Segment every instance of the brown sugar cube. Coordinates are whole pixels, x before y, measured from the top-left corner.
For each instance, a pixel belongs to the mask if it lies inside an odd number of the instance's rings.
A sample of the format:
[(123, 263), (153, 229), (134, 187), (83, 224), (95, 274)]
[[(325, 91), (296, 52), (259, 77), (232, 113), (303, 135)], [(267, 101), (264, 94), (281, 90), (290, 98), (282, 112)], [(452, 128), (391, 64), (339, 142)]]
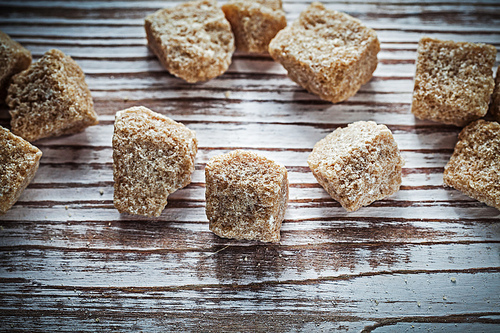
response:
[(286, 19), (281, 0), (231, 0), (226, 4), (221, 7), (228, 21), (230, 22), (235, 39), (236, 48), (241, 51), (255, 53), (267, 54), (270, 41), (274, 38), (278, 31), (286, 27)]
[(500, 65), (497, 69), (497, 71), (495, 81), (495, 86), (491, 99), (490, 112), (494, 119), (498, 122), (500, 122)]
[(4, 103), (7, 92), (7, 89), (10, 82), (10, 78), (14, 75), (29, 67), (32, 60), (31, 53), (18, 43), (14, 41), (6, 34), (0, 31), (0, 103)]
[(478, 120), (465, 127), (460, 133), (453, 154), (445, 167), (444, 174), (444, 183), (458, 190), (475, 199), (485, 203), (500, 210), (500, 124), (496, 122), (491, 122), (482, 120)]
[(191, 175), (194, 170), (194, 161), (197, 150), (197, 140), (195, 136), (195, 132), (167, 117), (140, 106), (120, 111), (116, 113), (112, 143), (113, 147), (114, 205), (121, 213), (125, 212), (136, 215), (153, 216), (159, 216), (167, 204), (167, 197), (175, 191), (188, 185), (191, 181)]
[(496, 49), (493, 45), (446, 41), (423, 37), (419, 43), (417, 53), (417, 61), (413, 97), (411, 111), (417, 118), (432, 120), (437, 122), (459, 126), (463, 126), (484, 116), (487, 112), (491, 94), (494, 86), (492, 67), (495, 61)]
[(10, 131), (0, 126), (0, 214), (6, 213), (15, 203), (19, 198), (21, 194), (34, 177), (39, 165), (39, 161), (43, 153), (39, 149), (20, 137), (11, 133)]
[(146, 17), (145, 23), (148, 45), (164, 67), (170, 73), (191, 83), (208, 80), (223, 74), (229, 67), (234, 49), (234, 39), (229, 23), (215, 0), (203, 0), (201, 1), (190, 1), (171, 8), (162, 9)]
[(241, 150), (236, 150), (229, 153), (216, 156), (210, 159), (205, 169), (206, 185), (206, 214), (210, 222), (209, 229), (220, 237), (253, 240), (258, 240), (266, 242), (278, 242), (280, 238), (280, 229), (283, 221), (288, 200), (288, 184), (287, 171), (285, 167), (255, 153)]
[(325, 100), (335, 103), (343, 101), (356, 94), (362, 85), (369, 81), (377, 66), (377, 54), (381, 48), (375, 31), (365, 26), (358, 20), (346, 14), (332, 10), (326, 9), (320, 2), (313, 2), (307, 10), (301, 13), (298, 19), (278, 33), (269, 46), (269, 52), (272, 57), (283, 65), (288, 72), (289, 77), (304, 88)]
[(93, 101), (82, 70), (74, 60), (57, 49), (53, 49), (46, 52), (44, 56), (35, 63), (28, 69), (14, 76), (8, 90), (7, 103), (10, 109), (12, 132), (31, 142), (43, 138), (76, 133), (82, 131), (87, 127), (98, 123), (96, 114), (93, 107)]
[(404, 163), (391, 131), (384, 125), (378, 125), (373, 121), (360, 121), (348, 125), (346, 128), (338, 128), (316, 144), (308, 159), (309, 166), (321, 186), (348, 211), (354, 211), (375, 201), (398, 192), (402, 179), (402, 167)]

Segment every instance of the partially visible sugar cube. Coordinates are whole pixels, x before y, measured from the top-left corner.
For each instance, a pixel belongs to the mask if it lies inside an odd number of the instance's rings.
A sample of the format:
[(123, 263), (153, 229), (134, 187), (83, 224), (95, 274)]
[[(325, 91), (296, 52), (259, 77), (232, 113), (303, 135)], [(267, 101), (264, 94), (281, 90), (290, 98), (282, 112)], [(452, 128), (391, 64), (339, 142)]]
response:
[(45, 53), (43, 57), (26, 70), (14, 76), (10, 85), (6, 101), (9, 107), (12, 118), (11, 123), (12, 132), (31, 142), (43, 138), (76, 133), (82, 131), (87, 127), (98, 123), (90, 91), (85, 81), (85, 76), (81, 68), (71, 57), (56, 49), (51, 49)]
[(32, 59), (30, 51), (29, 51), (18, 43), (13, 40), (6, 34), (0, 31), (0, 104), (4, 102), (9, 84), (12, 76), (24, 70), (30, 66)]
[(235, 37), (236, 48), (240, 51), (246, 52), (267, 54), (270, 41), (274, 38), (277, 33), (286, 26), (286, 20), (285, 13), (282, 8), (282, 4), (281, 0), (231, 0), (222, 6), (225, 15), (230, 24)]
[(192, 83), (209, 80), (223, 74), (228, 68), (231, 63), (233, 53), (235, 48), (233, 35), (230, 24), (225, 17), (223, 12), (215, 0), (199, 0), (195, 1), (186, 1), (176, 6), (159, 10), (145, 18), (145, 28), (148, 46), (158, 58), (164, 68), (174, 75)]
[(10, 131), (0, 126), (0, 214), (6, 213), (15, 203), (34, 177), (39, 166), (39, 161), (43, 153), (39, 149), (20, 137), (11, 133)]
[(469, 196), (475, 199), (485, 203), (500, 210), (500, 123), (479, 120), (468, 125), (461, 131), (453, 154), (445, 167), (443, 179), (445, 184), (459, 190)]

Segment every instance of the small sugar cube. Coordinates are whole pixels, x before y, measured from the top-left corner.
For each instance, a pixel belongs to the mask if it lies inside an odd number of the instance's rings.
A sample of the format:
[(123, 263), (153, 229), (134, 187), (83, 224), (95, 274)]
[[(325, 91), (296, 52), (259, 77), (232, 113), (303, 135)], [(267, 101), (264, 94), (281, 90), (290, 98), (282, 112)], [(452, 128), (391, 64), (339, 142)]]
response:
[(375, 201), (398, 192), (402, 179), (402, 168), (404, 162), (391, 131), (384, 125), (379, 125), (371, 121), (360, 121), (348, 125), (346, 128), (338, 128), (316, 144), (308, 159), (309, 166), (321, 186), (348, 211), (354, 211)]
[(4, 214), (12, 207), (19, 198), (22, 193), (34, 177), (39, 165), (39, 161), (43, 153), (39, 149), (20, 137), (11, 133), (11, 132), (0, 125), (0, 213)]
[(191, 181), (191, 175), (194, 170), (194, 161), (197, 150), (197, 141), (195, 133), (182, 124), (139, 105), (116, 113), (112, 142), (113, 148), (114, 205), (121, 213), (126, 212), (130, 214), (148, 216), (160, 216), (167, 203), (167, 197), (175, 191), (188, 185)]
[(367, 27), (360, 21), (344, 13), (326, 9), (320, 2), (313, 2), (299, 17), (296, 21), (279, 32), (269, 45), (269, 52), (272, 57), (283, 65), (288, 72), (289, 77), (304, 88), (325, 100), (335, 103), (343, 101), (356, 94), (362, 85), (369, 81), (377, 66), (377, 55), (380, 49), (380, 43), (374, 30)]
[(492, 68), (494, 64), (496, 55), (496, 49), (493, 45), (461, 42), (445, 41), (425, 37), (420, 40), (418, 47), (415, 80), (411, 111), (418, 118), (459, 126), (463, 126), (484, 116), (488, 110), (488, 106), (494, 85)]
[(227, 19), (230, 23), (234, 34), (236, 47), (239, 51), (255, 53), (267, 54), (270, 41), (274, 38), (277, 33), (286, 26), (286, 19), (281, 0), (230, 0), (221, 7), (224, 12)]
[(288, 200), (288, 184), (287, 171), (285, 167), (267, 158), (252, 152), (240, 150), (237, 150), (214, 157), (209, 160), (205, 169), (206, 185), (206, 214), (210, 222), (209, 229), (220, 237), (253, 240), (259, 240), (265, 242), (278, 242), (280, 238), (280, 229), (283, 221)]
[(145, 18), (145, 28), (149, 47), (158, 58), (165, 69), (174, 75), (192, 83), (209, 80), (222, 74), (228, 69), (235, 48), (233, 34), (229, 23), (215, 0), (202, 0), (198, 1), (189, 1), (171, 8), (161, 9)]
[(29, 68), (13, 77), (12, 82), (8, 90), (7, 102), (12, 117), (11, 124), (12, 132), (31, 142), (44, 138), (76, 133), (82, 131), (87, 127), (98, 123), (96, 114), (93, 107), (93, 101), (82, 70), (79, 66), (71, 57), (56, 49), (51, 49), (40, 59)]
[(445, 184), (454, 188), (477, 200), (485, 203), (500, 210), (500, 124), (493, 121), (478, 120), (465, 127), (460, 133), (453, 154), (445, 167), (443, 179)]

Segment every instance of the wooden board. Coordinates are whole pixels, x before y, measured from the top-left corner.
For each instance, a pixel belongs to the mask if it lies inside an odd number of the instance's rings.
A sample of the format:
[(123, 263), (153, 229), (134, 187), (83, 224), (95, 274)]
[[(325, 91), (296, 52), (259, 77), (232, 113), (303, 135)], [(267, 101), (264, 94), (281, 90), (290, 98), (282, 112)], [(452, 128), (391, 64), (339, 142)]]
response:
[[(500, 331), (500, 212), (442, 185), (442, 171), (454, 148), (459, 128), (415, 119), (410, 111), (417, 42), (422, 35), (459, 41), (484, 42), (500, 47), (500, 5), (497, 0), (469, 1), (323, 1), (328, 8), (347, 12), (377, 30), (382, 48), (374, 78), (348, 101), (334, 105), (309, 94), (286, 77), (286, 71), (269, 57), (236, 53), (227, 74), (205, 83), (189, 84), (166, 73), (146, 45), (143, 18), (159, 8), (172, 6), (182, 1), (0, 1), (0, 28), (29, 49), (36, 60), (52, 47), (71, 55), (84, 69), (101, 123), (77, 135), (41, 140), (35, 143), (43, 152), (40, 168), (35, 178), (12, 209), (0, 218), (0, 330), (9, 332), (94, 331), (311, 332), (343, 331), (388, 332), (415, 331)], [(197, 132), (199, 147), (192, 184), (172, 195), (162, 216), (153, 219), (119, 214), (113, 206), (112, 152), (111, 141), (115, 111), (141, 104), (183, 123)], [(238, 148), (254, 150), (287, 166), (290, 180), (290, 199), (280, 245), (222, 239), (209, 232), (204, 207), (204, 167), (210, 157)], [(307, 157), (316, 142), (337, 128), (359, 120), (373, 120), (387, 125), (392, 130), (406, 162), (399, 193), (349, 214), (318, 185), (307, 166)], [(289, 23), (308, 5), (304, 1), (284, 0), (284, 7)], [(9, 127), (8, 111), (0, 109), (0, 125)]]

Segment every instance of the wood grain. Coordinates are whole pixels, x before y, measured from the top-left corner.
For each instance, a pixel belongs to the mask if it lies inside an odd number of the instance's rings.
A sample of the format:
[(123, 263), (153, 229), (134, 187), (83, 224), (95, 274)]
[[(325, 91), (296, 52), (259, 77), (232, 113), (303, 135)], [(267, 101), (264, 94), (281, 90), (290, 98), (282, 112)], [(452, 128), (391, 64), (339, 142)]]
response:
[[(500, 45), (500, 4), (494, 0), (470, 1), (323, 1), (327, 7), (349, 13), (377, 31), (381, 44), (378, 67), (372, 80), (348, 101), (334, 105), (311, 95), (287, 78), (285, 70), (268, 56), (236, 53), (227, 74), (202, 84), (189, 84), (166, 73), (146, 45), (143, 18), (157, 9), (176, 5), (183, 1), (32, 1), (0, 0), (0, 28), (29, 49), (37, 60), (50, 48), (58, 48), (71, 56), (83, 67), (101, 124), (76, 135), (41, 140), (35, 143), (44, 152), (38, 174), (9, 213), (0, 216), (0, 330), (4, 332), (60, 332), (133, 331), (156, 332), (319, 332), (342, 331), (385, 332), (420, 331), (475, 331), (496, 332), (500, 330), (500, 212), (443, 185), (442, 170), (451, 155), (460, 129), (414, 118), (410, 111), (417, 42), (423, 36)], [(115, 111), (141, 104), (185, 124), (196, 132), (200, 145), (192, 184), (171, 195), (162, 216), (152, 219), (121, 214), (113, 207), (112, 151), (111, 141)], [(290, 201), (283, 226), (280, 245), (222, 239), (209, 232), (205, 212), (204, 168), (210, 157), (238, 148), (254, 150), (287, 166), (290, 180)], [(335, 129), (359, 120), (370, 120), (386, 124), (393, 132), (405, 160), (402, 189), (394, 195), (349, 214), (319, 186), (305, 163), (314, 143)], [(289, 23), (308, 5), (302, 0), (284, 0), (284, 6)], [(10, 119), (4, 105), (0, 110), (0, 125), (8, 127)]]

